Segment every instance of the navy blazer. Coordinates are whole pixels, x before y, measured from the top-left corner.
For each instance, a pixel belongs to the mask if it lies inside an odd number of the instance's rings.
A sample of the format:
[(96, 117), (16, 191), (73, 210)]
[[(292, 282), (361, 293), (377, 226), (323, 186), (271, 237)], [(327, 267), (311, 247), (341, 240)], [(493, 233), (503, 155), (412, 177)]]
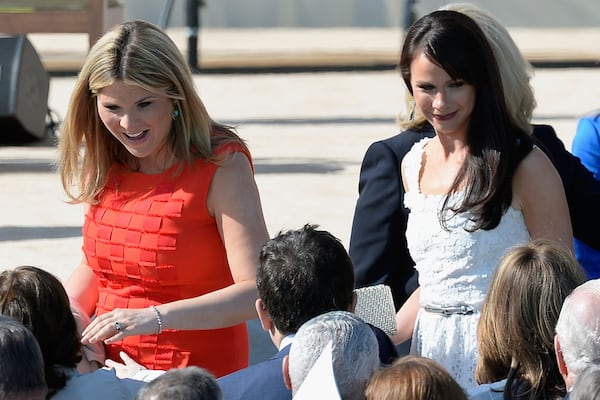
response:
[(600, 235), (598, 229), (600, 222), (600, 181), (596, 180), (593, 175), (582, 163), (580, 159), (566, 150), (564, 144), (557, 136), (553, 128), (547, 125), (534, 125), (533, 133), (538, 145), (550, 159), (557, 170), (562, 180), (569, 208), (574, 237), (594, 248), (600, 250)]
[(408, 130), (388, 139), (373, 143), (368, 149), (362, 163), (359, 181), (359, 195), (356, 205), (350, 237), (349, 253), (355, 268), (356, 287), (361, 287), (379, 284), (387, 284), (391, 289), (397, 310), (418, 286), (418, 281), (414, 263), (408, 251), (405, 235), (408, 211), (404, 204), (404, 189), (400, 169), (400, 163), (405, 155), (415, 143), (424, 138), (434, 136), (434, 131), (429, 125), (425, 125), (424, 129), (419, 131)]
[(251, 400), (283, 400), (292, 398), (291, 392), (285, 385), (283, 380), (282, 363), (284, 357), (289, 354), (291, 344), (282, 349), (271, 358), (217, 379), (217, 381), (223, 393), (223, 400), (240, 400), (244, 399)]
[[(235, 372), (220, 378), (217, 381), (223, 392), (223, 400), (281, 400), (292, 399), (292, 392), (286, 388), (283, 379), (282, 362), (284, 357), (289, 354), (291, 344), (281, 350), (271, 358)], [(379, 345), (379, 357), (382, 364), (386, 365), (390, 364), (399, 357), (396, 348), (388, 335), (379, 328), (373, 325), (369, 324), (374, 333)]]
[[(425, 137), (434, 137), (434, 131), (430, 125), (426, 125), (419, 131), (408, 130), (388, 139), (373, 143), (367, 150), (361, 168), (359, 182), (359, 197), (356, 204), (351, 233), (349, 252), (355, 268), (356, 286), (361, 287), (382, 283), (390, 286), (396, 308), (400, 307), (418, 286), (418, 276), (408, 250), (405, 235), (408, 211), (404, 206), (404, 191), (400, 169), (400, 163), (413, 144)], [(597, 233), (597, 228), (600, 224), (600, 184), (575, 156), (568, 152), (552, 127), (547, 125), (533, 125), (533, 132), (537, 144), (548, 156), (561, 176), (567, 199), (573, 228), (574, 236), (600, 250), (600, 237)]]

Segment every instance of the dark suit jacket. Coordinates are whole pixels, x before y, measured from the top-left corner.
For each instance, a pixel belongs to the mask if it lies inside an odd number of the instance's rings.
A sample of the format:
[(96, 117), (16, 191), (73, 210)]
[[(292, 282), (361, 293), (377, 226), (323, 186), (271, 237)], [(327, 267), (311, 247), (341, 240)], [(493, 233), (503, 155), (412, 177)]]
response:
[[(405, 236), (408, 211), (404, 206), (404, 190), (400, 173), (400, 164), (404, 156), (416, 142), (425, 137), (433, 137), (434, 131), (427, 123), (421, 131), (406, 131), (388, 139), (373, 143), (366, 152), (361, 168), (359, 183), (359, 197), (356, 205), (351, 234), (349, 252), (355, 267), (357, 288), (382, 283), (390, 285), (397, 310), (418, 286), (418, 276), (408, 251)], [(597, 233), (597, 228), (600, 224), (600, 184), (582, 164), (579, 159), (567, 151), (551, 126), (543, 125), (534, 125), (534, 135), (540, 148), (548, 155), (561, 177), (567, 198), (573, 228), (574, 236), (592, 246), (600, 250), (600, 237)]]
[[(283, 380), (282, 363), (284, 357), (289, 354), (291, 344), (281, 350), (271, 358), (265, 361), (250, 366), (246, 368), (220, 378), (217, 380), (223, 392), (223, 400), (231, 400), (236, 399), (243, 400), (281, 400), (292, 399), (291, 391), (286, 388)], [(391, 364), (398, 356), (396, 349), (389, 336), (379, 328), (369, 324), (374, 333), (379, 345), (379, 357), (383, 365)]]
[(285, 385), (283, 380), (282, 363), (284, 357), (289, 354), (290, 344), (278, 352), (271, 358), (225, 376), (217, 380), (223, 392), (223, 400), (243, 399), (252, 400), (283, 400), (292, 398), (291, 392)]
[(600, 234), (597, 233), (600, 226), (600, 181), (596, 180), (591, 172), (581, 163), (580, 159), (566, 150), (564, 145), (550, 125), (534, 125), (534, 135), (538, 142), (538, 146), (547, 154), (561, 177), (568, 203), (572, 225), (574, 237), (597, 249), (600, 249)]
[(408, 211), (404, 206), (404, 189), (400, 172), (400, 163), (413, 144), (425, 137), (433, 137), (435, 132), (427, 124), (422, 131), (406, 131), (391, 138), (373, 143), (366, 152), (361, 168), (359, 182), (359, 196), (355, 210), (350, 239), (349, 252), (355, 268), (356, 287), (362, 287), (377, 284), (385, 284), (390, 286), (397, 310), (418, 286), (418, 281), (414, 263), (408, 252), (405, 235)]

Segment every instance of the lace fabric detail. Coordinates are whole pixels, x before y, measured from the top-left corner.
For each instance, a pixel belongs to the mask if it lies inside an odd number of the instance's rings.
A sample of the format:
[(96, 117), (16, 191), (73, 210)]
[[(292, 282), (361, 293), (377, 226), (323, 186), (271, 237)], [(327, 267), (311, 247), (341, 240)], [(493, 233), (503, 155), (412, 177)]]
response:
[[(404, 173), (409, 189), (405, 196), (405, 204), (410, 210), (406, 234), (409, 250), (419, 272), (420, 296), (421, 305), (455, 306), (463, 304), (473, 306), (475, 313), (468, 315), (443, 315), (419, 311), (413, 339), (413, 352), (432, 358), (441, 363), (465, 389), (475, 386), (474, 372), (477, 356), (476, 327), (482, 304), (494, 271), (499, 261), (509, 248), (529, 241), (530, 237), (521, 211), (509, 208), (495, 229), (470, 232), (466, 229), (472, 225), (470, 213), (448, 214), (445, 230), (440, 224), (439, 215), (445, 195), (423, 195), (419, 189), (419, 176), (422, 164), (423, 147), (431, 138), (425, 138), (414, 145), (406, 156), (404, 163)], [(462, 192), (450, 195), (450, 204), (461, 200)]]

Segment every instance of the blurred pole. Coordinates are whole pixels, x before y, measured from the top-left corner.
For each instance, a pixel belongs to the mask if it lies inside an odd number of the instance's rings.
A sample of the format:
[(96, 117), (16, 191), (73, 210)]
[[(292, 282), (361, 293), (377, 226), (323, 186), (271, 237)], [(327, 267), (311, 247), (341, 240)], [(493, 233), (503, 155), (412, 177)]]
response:
[(408, 30), (409, 27), (416, 21), (415, 4), (418, 0), (405, 0), (405, 6), (404, 21), (403, 25), (404, 31)]
[(188, 64), (192, 72), (199, 72), (198, 52), (198, 32), (200, 27), (199, 18), (199, 7), (204, 5), (203, 0), (187, 0), (186, 15), (186, 21), (188, 37)]
[(168, 27), (168, 23), (170, 16), (174, 0), (165, 0), (159, 18), (159, 26), (164, 30)]

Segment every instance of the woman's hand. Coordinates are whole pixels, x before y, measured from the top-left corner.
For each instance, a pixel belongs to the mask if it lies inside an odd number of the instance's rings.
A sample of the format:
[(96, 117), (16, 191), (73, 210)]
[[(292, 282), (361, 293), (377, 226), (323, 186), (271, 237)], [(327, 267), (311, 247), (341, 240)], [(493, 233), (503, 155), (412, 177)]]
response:
[(107, 359), (105, 363), (106, 367), (110, 368), (115, 370), (117, 377), (121, 379), (130, 378), (134, 376), (138, 372), (146, 368), (138, 363), (130, 357), (124, 352), (120, 352), (119, 354), (123, 362), (124, 363), (120, 363), (111, 359)]
[(155, 313), (151, 308), (137, 309), (117, 309), (95, 318), (82, 333), (82, 344), (94, 343), (102, 341), (106, 344), (110, 344), (123, 339), (127, 336), (158, 333), (159, 329)]

